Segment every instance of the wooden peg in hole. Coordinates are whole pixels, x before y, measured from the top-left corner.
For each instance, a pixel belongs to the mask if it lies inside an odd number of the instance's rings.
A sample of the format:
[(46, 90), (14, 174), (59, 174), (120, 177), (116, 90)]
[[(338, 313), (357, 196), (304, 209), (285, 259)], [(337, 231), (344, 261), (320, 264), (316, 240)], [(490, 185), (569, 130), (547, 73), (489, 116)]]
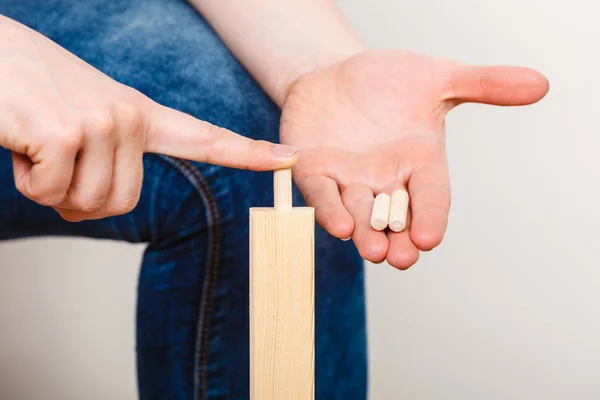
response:
[(314, 400), (314, 209), (309, 207), (293, 207), (291, 169), (274, 171), (274, 207), (250, 208), (250, 382), (250, 400)]

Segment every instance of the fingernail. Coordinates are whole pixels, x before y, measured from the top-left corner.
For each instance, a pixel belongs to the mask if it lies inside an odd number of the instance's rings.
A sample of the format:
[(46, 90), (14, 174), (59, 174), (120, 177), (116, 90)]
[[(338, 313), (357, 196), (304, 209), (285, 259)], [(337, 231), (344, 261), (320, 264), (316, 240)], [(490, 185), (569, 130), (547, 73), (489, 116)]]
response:
[(289, 157), (295, 154), (298, 150), (297, 148), (285, 145), (276, 145), (274, 151), (277, 155), (285, 157)]
[(342, 239), (341, 240), (345, 242), (350, 240), (352, 237), (348, 237), (350, 238)]

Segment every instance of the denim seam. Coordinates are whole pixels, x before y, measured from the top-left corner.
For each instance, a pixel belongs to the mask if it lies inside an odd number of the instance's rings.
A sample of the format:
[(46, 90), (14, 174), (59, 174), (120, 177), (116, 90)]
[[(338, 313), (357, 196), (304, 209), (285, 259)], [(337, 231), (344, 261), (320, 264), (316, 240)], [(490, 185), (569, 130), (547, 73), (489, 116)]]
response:
[(190, 181), (198, 191), (207, 209), (209, 246), (209, 250), (207, 255), (208, 267), (205, 274), (203, 295), (199, 306), (200, 310), (196, 340), (194, 375), (194, 400), (207, 400), (207, 394), (208, 346), (209, 348), (211, 321), (214, 308), (215, 296), (219, 266), (220, 243), (221, 239), (220, 215), (214, 194), (203, 175), (191, 162), (168, 156), (162, 156), (177, 167)]

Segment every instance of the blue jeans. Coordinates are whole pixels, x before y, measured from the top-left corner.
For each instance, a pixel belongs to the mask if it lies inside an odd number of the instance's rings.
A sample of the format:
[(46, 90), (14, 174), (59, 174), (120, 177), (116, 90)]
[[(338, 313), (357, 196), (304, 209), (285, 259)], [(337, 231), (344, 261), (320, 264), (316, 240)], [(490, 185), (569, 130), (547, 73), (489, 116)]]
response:
[[(19, 194), (14, 187), (10, 153), (0, 148), (0, 240), (39, 236), (76, 236), (147, 243), (138, 284), (136, 344), (139, 394), (142, 400), (213, 399), (247, 399), (249, 390), (248, 241), (248, 208), (272, 204), (272, 174), (230, 169), (151, 154), (144, 157), (145, 175), (141, 198), (137, 207), (127, 215), (73, 224), (64, 221), (51, 209), (40, 206)], [(280, 112), (229, 52), (207, 23), (184, 0), (0, 0), (0, 13), (37, 30), (116, 80), (135, 88), (160, 103), (253, 138), (277, 141)], [(334, 239), (318, 226), (316, 234), (316, 399), (366, 399), (367, 374), (363, 263), (352, 243)], [(295, 187), (295, 201), (299, 206), (303, 201)]]

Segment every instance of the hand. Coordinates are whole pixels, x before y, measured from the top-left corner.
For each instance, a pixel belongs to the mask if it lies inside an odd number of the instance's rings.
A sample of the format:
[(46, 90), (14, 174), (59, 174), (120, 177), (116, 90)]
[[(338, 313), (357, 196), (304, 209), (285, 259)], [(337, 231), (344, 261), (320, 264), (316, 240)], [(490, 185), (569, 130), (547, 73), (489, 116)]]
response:
[(155, 152), (192, 160), (245, 169), (264, 170), (291, 167), (297, 160), (295, 149), (264, 142), (251, 140), (155, 103), (137, 91), (116, 82), (36, 32), (0, 16), (0, 130), (0, 146), (12, 151), (15, 182), (19, 191), (31, 200), (55, 208), (64, 219), (71, 221), (100, 218), (126, 213), (135, 207), (140, 195), (143, 173), (143, 152)]
[[(386, 261), (395, 268), (406, 269), (418, 261), (419, 251), (429, 251), (441, 242), (446, 229), (450, 204), (450, 186), (445, 144), (444, 118), (447, 113), (461, 103), (470, 102), (509, 106), (530, 104), (542, 99), (548, 90), (548, 82), (542, 75), (529, 69), (510, 67), (475, 67), (407, 52), (395, 51), (364, 52), (333, 66), (304, 75), (292, 85), (284, 105), (281, 126), (281, 141), (300, 149), (300, 160), (293, 170), (294, 178), (309, 206), (315, 207), (316, 219), (329, 233), (338, 238), (352, 238), (363, 258), (376, 263)], [(374, 231), (369, 223), (374, 197), (381, 192), (390, 194), (399, 187), (409, 191), (411, 203), (407, 228), (399, 234)]]

